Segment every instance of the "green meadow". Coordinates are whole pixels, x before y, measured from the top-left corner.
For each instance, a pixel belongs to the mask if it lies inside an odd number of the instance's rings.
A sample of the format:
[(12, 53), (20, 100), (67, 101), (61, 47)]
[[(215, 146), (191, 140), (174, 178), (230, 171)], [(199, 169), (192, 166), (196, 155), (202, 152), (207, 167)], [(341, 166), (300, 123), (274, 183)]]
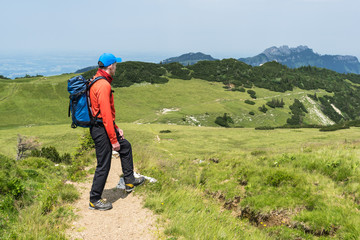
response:
[[(164, 228), (164, 239), (360, 239), (360, 172), (359, 145), (360, 128), (353, 128), (323, 133), (317, 129), (291, 129), (255, 130), (254, 126), (279, 126), (285, 124), (290, 112), (289, 108), (295, 98), (306, 102), (306, 96), (315, 92), (296, 89), (291, 92), (280, 93), (254, 87), (257, 98), (252, 100), (247, 92), (226, 91), (222, 83), (205, 81), (197, 79), (187, 80), (170, 79), (167, 84), (138, 84), (123, 88), (115, 88), (115, 102), (118, 124), (133, 145), (136, 170), (142, 174), (156, 178), (158, 183), (148, 183), (143, 187), (137, 189), (136, 194), (145, 195), (145, 206), (159, 215), (159, 224)], [(1, 225), (0, 239), (28, 239), (32, 234), (36, 238), (67, 239), (63, 232), (74, 217), (71, 204), (78, 196), (75, 190), (66, 181), (80, 181), (87, 172), (83, 166), (95, 167), (94, 151), (83, 147), (86, 129), (70, 129), (70, 121), (67, 116), (68, 96), (66, 89), (66, 81), (72, 74), (51, 77), (0, 81), (0, 168), (0, 203)], [(55, 147), (60, 154), (71, 153), (71, 162), (56, 163), (44, 157), (29, 157), (15, 162), (18, 134), (36, 137), (43, 147)], [(225, 113), (229, 113), (238, 128), (223, 128), (216, 125), (214, 120)], [(269, 109), (265, 114), (257, 109), (273, 98), (284, 99), (284, 108)], [(304, 118), (309, 124), (320, 124), (319, 120), (309, 113)], [(317, 96), (330, 94), (322, 90), (317, 90)], [(254, 101), (255, 105), (245, 104), (246, 99)], [(250, 110), (256, 115), (249, 115)]]
[[(241, 127), (270, 126), (278, 126), (286, 124), (286, 119), (291, 116), (289, 106), (293, 104), (294, 99), (302, 100), (309, 94), (332, 95), (323, 90), (309, 91), (298, 89), (281, 93), (259, 88), (252, 88), (256, 93), (256, 99), (252, 99), (247, 92), (227, 91), (223, 88), (223, 84), (218, 82), (210, 82), (198, 79), (186, 80), (171, 79), (167, 84), (135, 84), (129, 87), (115, 89), (115, 101), (118, 109), (117, 120), (122, 122), (145, 123), (165, 123), (183, 125), (217, 126), (215, 122), (216, 117), (228, 113), (234, 121), (234, 126)], [(66, 74), (60, 76), (0, 81), (0, 111), (5, 114), (0, 115), (0, 128), (7, 128), (13, 126), (26, 126), (68, 123), (68, 94), (66, 80), (75, 75)], [(270, 109), (264, 114), (257, 109), (272, 99), (283, 99), (286, 105), (282, 108)], [(311, 124), (321, 124), (319, 120), (314, 120), (310, 113), (305, 116), (305, 122)], [(255, 101), (255, 105), (246, 104), (245, 100)], [(248, 113), (254, 111), (254, 116)]]

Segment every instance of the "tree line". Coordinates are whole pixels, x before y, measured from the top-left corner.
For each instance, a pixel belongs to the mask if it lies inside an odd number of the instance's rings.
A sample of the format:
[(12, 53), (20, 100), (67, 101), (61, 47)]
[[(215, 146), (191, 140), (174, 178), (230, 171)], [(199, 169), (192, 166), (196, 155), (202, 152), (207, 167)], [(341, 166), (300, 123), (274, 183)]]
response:
[[(193, 65), (188, 66), (184, 66), (179, 63), (160, 64), (140, 62), (124, 62), (117, 68), (113, 83), (113, 87), (128, 87), (135, 83), (147, 82), (157, 84), (168, 82), (168, 78), (173, 78), (187, 80), (194, 78), (210, 81), (221, 82), (228, 86), (233, 85), (232, 91), (245, 91), (245, 88), (259, 87), (278, 92), (292, 91), (295, 87), (306, 90), (324, 89), (332, 95), (316, 99), (320, 101), (324, 112), (329, 118), (336, 122), (342, 120), (354, 120), (358, 118), (360, 111), (360, 98), (359, 91), (360, 75), (354, 74), (342, 74), (326, 69), (309, 66), (302, 67), (295, 69), (289, 68), (276, 62), (269, 62), (259, 66), (253, 67), (235, 59), (224, 59), (213, 61), (201, 61)], [(96, 73), (96, 68), (83, 74), (85, 77), (90, 78)], [(331, 105), (336, 106), (342, 113), (342, 115), (337, 114)], [(248, 92), (252, 98), (256, 98), (256, 94), (248, 90)], [(276, 107), (282, 107), (278, 103), (275, 102)]]

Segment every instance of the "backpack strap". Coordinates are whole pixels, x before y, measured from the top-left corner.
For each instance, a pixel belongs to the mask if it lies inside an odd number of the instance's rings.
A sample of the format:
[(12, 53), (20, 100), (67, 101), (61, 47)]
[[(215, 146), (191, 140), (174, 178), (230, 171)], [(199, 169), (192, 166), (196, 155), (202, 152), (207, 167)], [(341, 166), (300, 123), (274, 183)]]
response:
[[(93, 118), (92, 113), (90, 108), (91, 115), (90, 113), (91, 116), (90, 117), (91, 125), (95, 125), (98, 121), (98, 117), (100, 113), (100, 108), (99, 110), (95, 116)], [(89, 81), (87, 89), (89, 91), (92, 85), (96, 82), (101, 79), (105, 79), (106, 81), (106, 78), (102, 76), (98, 76), (100, 77), (96, 77), (94, 80), (90, 81), (89, 79)], [(88, 93), (88, 97), (90, 94), (91, 93)], [(89, 98), (89, 103), (90, 101), (90, 96)]]
[(96, 77), (94, 80), (90, 81), (89, 82), (88, 88), (89, 90), (91, 86), (97, 81), (101, 79), (105, 79), (106, 81), (106, 78), (102, 76), (98, 76), (100, 77)]

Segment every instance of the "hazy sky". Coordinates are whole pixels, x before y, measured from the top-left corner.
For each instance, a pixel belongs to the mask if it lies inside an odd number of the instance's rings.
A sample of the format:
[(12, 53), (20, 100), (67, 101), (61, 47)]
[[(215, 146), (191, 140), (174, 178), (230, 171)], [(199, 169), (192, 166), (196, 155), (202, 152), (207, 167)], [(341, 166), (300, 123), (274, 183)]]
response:
[(41, 54), (49, 52), (71, 53), (84, 52), (91, 54), (99, 54), (103, 52), (111, 52), (128, 60), (164, 59), (190, 52), (203, 52), (217, 58), (234, 57), (234, 58), (255, 56), (269, 47), (285, 45), (292, 47), (305, 44), (319, 54), (355, 55), (360, 59), (360, 32), (359, 27), (360, 13), (360, 0), (126, 0), (104, 0), (100, 1), (88, 0), (22, 0), (10, 1), (0, 0), (1, 4), (0, 24), (1, 30), (0, 54), (37, 52)]

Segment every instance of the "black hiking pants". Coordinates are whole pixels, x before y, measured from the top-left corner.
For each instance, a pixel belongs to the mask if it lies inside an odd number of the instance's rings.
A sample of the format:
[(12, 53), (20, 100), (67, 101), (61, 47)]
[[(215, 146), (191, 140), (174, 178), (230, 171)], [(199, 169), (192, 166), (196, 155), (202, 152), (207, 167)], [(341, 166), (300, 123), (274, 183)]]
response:
[[(112, 145), (104, 127), (103, 124), (99, 124), (90, 128), (90, 133), (94, 141), (95, 145), (96, 154), (97, 160), (97, 164), (90, 193), (90, 202), (95, 202), (101, 199), (101, 196), (104, 189), (105, 185), (110, 169), (111, 165), (112, 151)], [(124, 176), (125, 183), (133, 183), (135, 180), (133, 173), (133, 161), (131, 144), (125, 139), (121, 139), (117, 131), (116, 132), (117, 138), (121, 147), (119, 152), (121, 161), (122, 169)]]

